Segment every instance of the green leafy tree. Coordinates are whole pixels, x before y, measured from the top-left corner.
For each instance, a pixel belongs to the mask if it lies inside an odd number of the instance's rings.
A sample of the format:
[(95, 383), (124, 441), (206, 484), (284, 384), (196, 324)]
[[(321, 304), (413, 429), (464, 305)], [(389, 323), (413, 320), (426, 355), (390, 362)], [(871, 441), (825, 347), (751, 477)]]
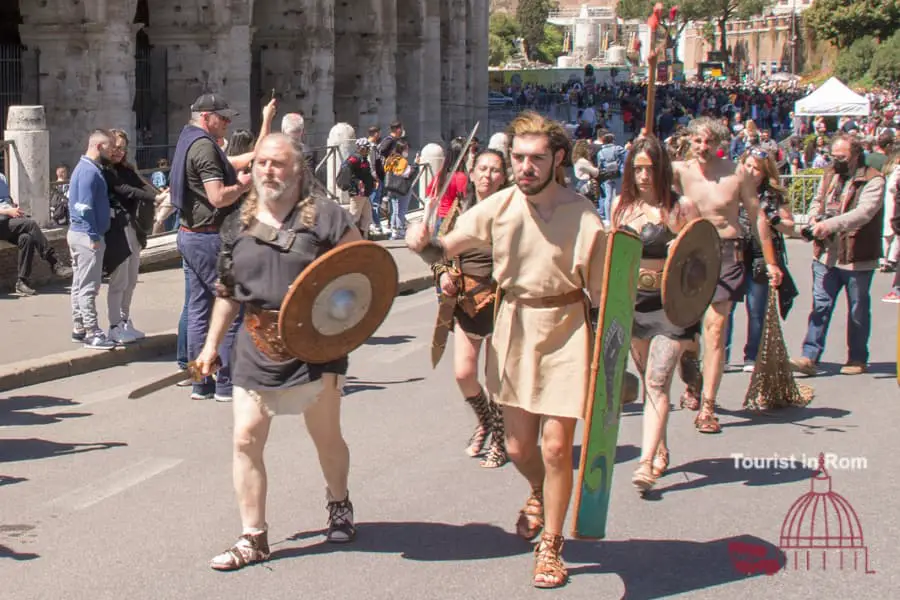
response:
[(717, 25), (720, 37), (719, 52), (727, 52), (727, 32), (726, 25), (728, 21), (746, 19), (759, 15), (774, 3), (774, 0), (698, 0), (698, 12)]
[(841, 49), (849, 48), (853, 42), (867, 36), (873, 36), (878, 39), (885, 40), (900, 28), (900, 0), (816, 0), (804, 14), (804, 19), (808, 26), (816, 33), (817, 37), (831, 42)]
[(864, 76), (869, 70), (877, 49), (876, 41), (872, 36), (867, 36), (854, 41), (849, 48), (838, 55), (835, 65), (834, 73), (838, 78), (847, 83), (856, 81)]
[(521, 35), (524, 39), (529, 60), (540, 60), (540, 47), (545, 38), (545, 27), (550, 11), (556, 7), (557, 3), (553, 0), (520, 0), (516, 13), (516, 18), (521, 29)]
[(489, 25), (489, 65), (494, 66), (502, 66), (517, 54), (516, 41), (521, 35), (521, 29), (516, 19), (507, 13), (499, 12), (491, 14)]
[[(678, 40), (682, 32), (691, 21), (697, 21), (705, 18), (704, 5), (700, 0), (666, 0), (662, 3), (664, 8), (663, 15), (660, 25), (660, 30), (667, 39), (668, 47), (672, 47), (677, 58)], [(617, 16), (625, 20), (638, 20), (645, 22), (650, 16), (656, 3), (656, 0), (618, 0), (616, 11)], [(670, 12), (673, 7), (678, 7), (674, 20), (670, 20)]]
[(868, 75), (872, 82), (879, 85), (888, 86), (900, 81), (900, 31), (899, 31), (879, 45), (872, 60)]
[(559, 56), (563, 54), (564, 38), (564, 32), (561, 27), (550, 24), (546, 24), (544, 30), (544, 38), (542, 42), (538, 47), (537, 56), (542, 63), (555, 64)]

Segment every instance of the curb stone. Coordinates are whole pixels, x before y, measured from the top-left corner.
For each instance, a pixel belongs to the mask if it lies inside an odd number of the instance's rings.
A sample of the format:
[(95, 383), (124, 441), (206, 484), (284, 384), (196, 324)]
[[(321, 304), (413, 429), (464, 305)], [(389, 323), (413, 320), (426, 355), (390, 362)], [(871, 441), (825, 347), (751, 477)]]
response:
[[(177, 341), (177, 330), (171, 330), (162, 333), (148, 334), (146, 338), (133, 344), (106, 351), (83, 349), (83, 348), (51, 355), (41, 358), (0, 365), (0, 392), (5, 392), (24, 387), (93, 372), (113, 367), (173, 354)], [(433, 285), (433, 278), (430, 274), (411, 277), (399, 282), (398, 296), (415, 293), (427, 289)]]
[(65, 378), (170, 354), (177, 343), (177, 332), (173, 331), (149, 335), (144, 339), (132, 344), (112, 350), (94, 350), (81, 348), (76, 350), (54, 354), (43, 358), (27, 360), (0, 366), (0, 392)]

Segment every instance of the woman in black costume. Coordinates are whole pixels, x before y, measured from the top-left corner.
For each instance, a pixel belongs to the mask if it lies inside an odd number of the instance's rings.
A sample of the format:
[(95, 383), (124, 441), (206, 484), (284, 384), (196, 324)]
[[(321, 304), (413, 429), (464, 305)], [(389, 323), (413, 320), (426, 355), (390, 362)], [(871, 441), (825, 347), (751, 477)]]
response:
[(662, 273), (671, 243), (685, 225), (700, 216), (695, 206), (686, 197), (678, 198), (672, 190), (673, 174), (669, 156), (657, 138), (650, 136), (636, 140), (624, 166), (622, 193), (616, 200), (612, 212), (612, 227), (630, 229), (641, 237), (643, 246), (632, 339), (632, 355), (642, 380), (645, 393), (642, 449), (639, 466), (631, 480), (640, 491), (647, 491), (668, 468), (669, 454), (666, 442), (666, 429), (670, 403), (669, 398), (673, 375), (688, 344), (699, 331), (700, 322), (688, 328), (680, 328), (671, 323), (663, 310), (661, 292)]

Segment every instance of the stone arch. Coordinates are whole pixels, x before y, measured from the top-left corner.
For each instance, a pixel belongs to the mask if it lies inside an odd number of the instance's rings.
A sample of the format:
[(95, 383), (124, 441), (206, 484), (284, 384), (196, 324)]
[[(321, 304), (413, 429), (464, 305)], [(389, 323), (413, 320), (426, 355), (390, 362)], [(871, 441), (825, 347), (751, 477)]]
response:
[(335, 0), (334, 8), (335, 66), (334, 104), (336, 121), (351, 123), (359, 133), (373, 125), (384, 128), (396, 115), (395, 51), (396, 47), (396, 0)]
[(325, 145), (329, 131), (334, 121), (333, 94), (334, 70), (334, 37), (331, 25), (334, 20), (334, 0), (321, 0), (299, 3), (294, 0), (255, 0), (251, 21), (254, 32), (251, 44), (253, 60), (251, 71), (251, 111), (255, 119), (269, 100), (274, 89), (279, 102), (279, 113), (300, 112), (306, 121), (305, 141), (309, 146)]

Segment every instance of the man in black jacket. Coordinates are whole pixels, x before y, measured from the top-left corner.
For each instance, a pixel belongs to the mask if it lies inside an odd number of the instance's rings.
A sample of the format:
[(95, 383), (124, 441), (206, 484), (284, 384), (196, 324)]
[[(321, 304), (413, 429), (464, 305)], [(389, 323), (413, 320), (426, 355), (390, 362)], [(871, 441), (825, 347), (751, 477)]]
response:
[(362, 237), (366, 238), (373, 223), (373, 213), (370, 199), (375, 191), (375, 180), (369, 157), (372, 143), (366, 138), (359, 138), (356, 142), (356, 152), (347, 159), (347, 165), (350, 170), (350, 182), (347, 190), (350, 198), (349, 212), (355, 225), (360, 230)]

